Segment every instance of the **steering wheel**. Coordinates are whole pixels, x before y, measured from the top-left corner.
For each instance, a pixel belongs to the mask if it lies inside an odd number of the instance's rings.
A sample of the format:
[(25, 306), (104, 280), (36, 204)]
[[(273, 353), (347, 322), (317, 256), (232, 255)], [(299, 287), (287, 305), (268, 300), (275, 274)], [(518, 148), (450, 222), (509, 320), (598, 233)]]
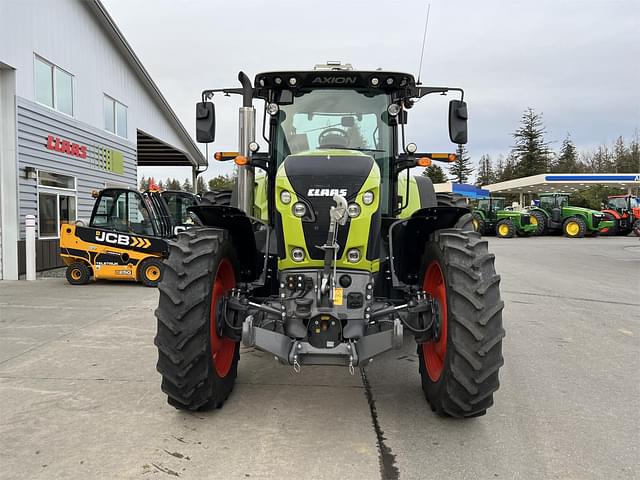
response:
[(349, 137), (347, 133), (343, 129), (335, 127), (330, 127), (323, 131), (319, 136), (318, 142), (320, 147), (329, 148), (347, 148), (349, 141)]

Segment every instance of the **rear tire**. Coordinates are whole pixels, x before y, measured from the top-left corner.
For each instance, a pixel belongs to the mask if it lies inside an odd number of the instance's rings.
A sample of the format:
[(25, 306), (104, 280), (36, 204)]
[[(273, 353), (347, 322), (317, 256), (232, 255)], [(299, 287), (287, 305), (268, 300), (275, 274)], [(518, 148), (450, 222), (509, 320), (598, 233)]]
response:
[(437, 203), (438, 206), (446, 206), (464, 208), (468, 208), (468, 206), (466, 198), (459, 194), (453, 193), (436, 193)]
[(161, 280), (164, 268), (164, 264), (160, 259), (154, 258), (147, 258), (141, 262), (138, 271), (138, 280), (148, 287), (157, 287)]
[(485, 235), (485, 222), (484, 220), (479, 214), (475, 213), (474, 215), (473, 213), (473, 218), (474, 230), (482, 235)]
[(632, 231), (636, 236), (640, 237), (640, 219), (636, 220), (635, 220), (633, 224)]
[(537, 229), (532, 234), (536, 236), (541, 236), (546, 234), (548, 229), (547, 228), (547, 219), (546, 215), (539, 211), (534, 211), (529, 214), (535, 218), (536, 226), (537, 224)]
[(494, 269), (494, 255), (488, 252), (487, 241), (483, 240), (477, 232), (463, 232), (453, 229), (435, 231), (433, 239), (427, 243), (422, 260), (423, 287), (437, 302), (441, 313), (437, 336), (418, 346), (419, 368), (424, 394), (433, 411), (440, 415), (464, 418), (482, 416), (493, 403), (493, 393), (499, 389), (498, 371), (504, 363), (502, 355), (502, 340), (505, 334), (502, 325), (502, 312), (504, 305), (500, 297), (499, 285), (500, 279)]
[(563, 228), (562, 228), (564, 236), (568, 238), (583, 238), (585, 235), (587, 230), (585, 221), (581, 218), (576, 216), (567, 218), (563, 224)]
[(203, 201), (202, 203), (206, 205), (207, 204), (216, 205), (227, 206), (231, 205), (232, 190), (211, 190), (211, 191), (203, 193), (202, 197)]
[(512, 221), (513, 220), (507, 219), (502, 219), (497, 223), (496, 228), (496, 236), (500, 238), (510, 238), (514, 237), (516, 231), (515, 226)]
[(225, 237), (225, 232), (216, 228), (190, 229), (180, 233), (176, 241), (170, 242), (170, 254), (165, 264), (165, 272), (159, 285), (160, 299), (155, 313), (158, 320), (155, 342), (159, 353), (157, 369), (162, 375), (162, 390), (168, 395), (168, 403), (179, 409), (201, 410), (221, 407), (231, 392), (235, 383), (239, 358), (239, 343), (228, 338), (218, 336), (217, 329), (216, 306), (221, 297), (236, 284), (237, 259), (234, 247)]
[(89, 283), (91, 276), (91, 270), (88, 265), (82, 262), (74, 262), (68, 266), (65, 273), (65, 276), (68, 282), (72, 285), (83, 285)]

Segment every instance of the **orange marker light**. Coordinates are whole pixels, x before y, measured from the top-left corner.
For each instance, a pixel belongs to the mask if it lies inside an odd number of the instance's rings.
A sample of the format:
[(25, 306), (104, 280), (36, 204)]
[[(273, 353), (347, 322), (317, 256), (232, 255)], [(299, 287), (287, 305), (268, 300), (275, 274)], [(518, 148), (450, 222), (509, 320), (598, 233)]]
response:
[(427, 157), (423, 157), (417, 160), (417, 165), (423, 167), (427, 167), (432, 165), (432, 161), (428, 158)]
[(227, 152), (221, 151), (223, 152), (216, 152), (214, 155), (214, 159), (218, 161), (225, 161), (227, 160), (236, 159), (234, 158), (240, 154), (237, 152)]
[(234, 158), (234, 161), (237, 165), (242, 166), (247, 165), (249, 164), (249, 160), (247, 157), (240, 155), (239, 155)]
[(457, 155), (452, 153), (448, 155), (448, 158), (449, 162), (455, 162), (457, 159)]

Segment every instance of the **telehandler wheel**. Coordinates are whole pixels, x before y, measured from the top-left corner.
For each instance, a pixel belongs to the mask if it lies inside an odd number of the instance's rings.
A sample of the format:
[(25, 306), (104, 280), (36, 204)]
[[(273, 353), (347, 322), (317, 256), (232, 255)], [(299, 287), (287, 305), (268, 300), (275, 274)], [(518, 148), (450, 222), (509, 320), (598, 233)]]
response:
[(496, 274), (494, 266), (494, 255), (488, 252), (487, 243), (477, 232), (463, 232), (452, 229), (436, 231), (432, 240), (427, 243), (422, 260), (423, 288), (435, 300), (434, 311), (433, 337), (424, 343), (418, 345), (419, 367), (424, 394), (433, 411), (441, 415), (463, 418), (483, 415), (493, 403), (493, 394), (499, 387), (498, 371), (503, 364), (502, 341), (505, 333), (502, 327), (502, 311), (504, 304), (500, 297), (499, 285), (500, 277)]
[(514, 237), (516, 230), (512, 220), (508, 219), (502, 219), (497, 223), (496, 228), (496, 233), (497, 237), (502, 238), (510, 238)]
[(170, 255), (166, 261), (163, 277), (159, 285), (159, 304), (155, 313), (158, 320), (155, 342), (159, 353), (157, 369), (162, 375), (162, 389), (167, 395), (169, 404), (179, 409), (200, 410), (222, 407), (234, 386), (239, 358), (239, 342), (218, 335), (217, 325), (222, 319), (218, 318), (217, 306), (226, 292), (236, 286), (237, 257), (233, 246), (219, 229), (204, 228), (188, 230), (180, 233), (176, 241), (170, 242)]
[(473, 224), (474, 230), (482, 235), (485, 235), (485, 222), (481, 216), (477, 214), (473, 214)]
[(161, 260), (154, 258), (149, 258), (142, 261), (138, 271), (138, 278), (145, 286), (152, 287), (157, 287), (162, 277), (164, 266), (163, 262)]
[(84, 263), (80, 262), (74, 262), (67, 267), (65, 274), (67, 281), (72, 285), (83, 285), (89, 283), (91, 276), (92, 272), (88, 265)]
[(636, 220), (635, 220), (633, 224), (632, 231), (636, 236), (640, 237), (640, 219)]
[(532, 224), (536, 225), (536, 229), (533, 233), (534, 236), (538, 236), (545, 235), (547, 231), (547, 220), (546, 215), (538, 211), (534, 211), (530, 213), (530, 220)]
[(571, 238), (581, 238), (585, 236), (586, 230), (586, 224), (582, 218), (575, 216), (566, 219), (563, 225), (563, 232), (566, 237)]

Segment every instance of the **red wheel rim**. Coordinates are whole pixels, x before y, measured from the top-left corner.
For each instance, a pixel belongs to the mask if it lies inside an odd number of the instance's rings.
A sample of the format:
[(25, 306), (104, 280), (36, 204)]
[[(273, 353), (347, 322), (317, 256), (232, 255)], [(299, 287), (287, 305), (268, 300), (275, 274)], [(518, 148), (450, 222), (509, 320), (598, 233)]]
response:
[(216, 372), (220, 378), (224, 378), (228, 373), (232, 365), (236, 346), (234, 341), (223, 337), (218, 336), (216, 327), (217, 323), (216, 314), (216, 307), (218, 302), (228, 291), (234, 287), (236, 283), (234, 270), (232, 264), (225, 258), (220, 261), (215, 277), (212, 289), (212, 296), (210, 314), (210, 339), (212, 359)]
[(434, 328), (437, 328), (439, 338), (430, 340), (422, 344), (423, 356), (427, 372), (430, 379), (435, 383), (439, 380), (443, 370), (446, 357), (447, 341), (447, 301), (446, 286), (441, 267), (437, 261), (433, 261), (428, 267), (423, 282), (423, 288), (439, 305), (439, 325), (435, 325), (438, 319), (434, 318)]

